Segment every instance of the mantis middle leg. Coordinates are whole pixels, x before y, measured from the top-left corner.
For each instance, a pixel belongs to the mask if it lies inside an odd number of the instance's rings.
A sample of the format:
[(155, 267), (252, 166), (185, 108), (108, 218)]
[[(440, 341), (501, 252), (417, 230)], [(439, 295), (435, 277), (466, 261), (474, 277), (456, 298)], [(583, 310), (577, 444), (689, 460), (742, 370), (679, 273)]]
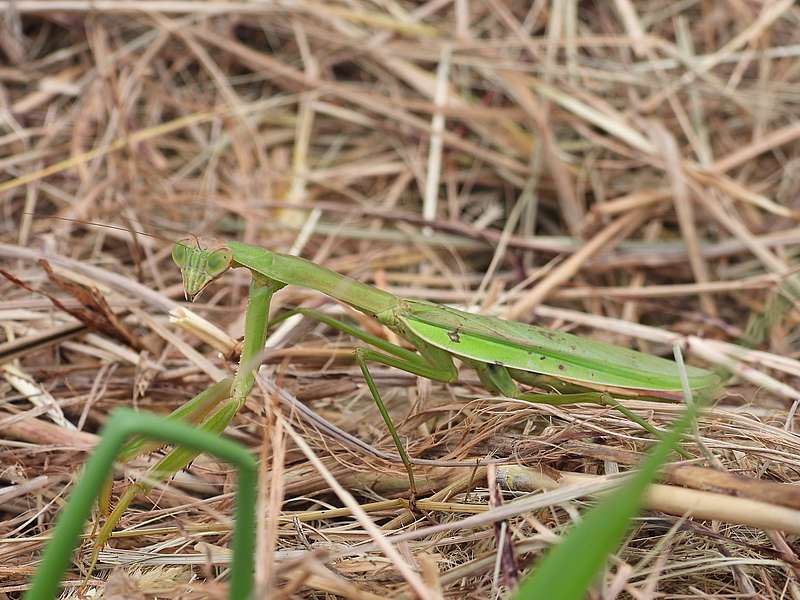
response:
[(396, 368), (415, 375), (450, 384), (457, 379), (458, 373), (450, 354), (420, 340), (412, 340), (416, 345), (416, 351), (404, 348), (373, 335), (359, 328), (339, 320), (314, 309), (298, 308), (280, 316), (274, 323), (294, 314), (302, 314), (358, 339), (383, 351), (379, 352), (368, 348), (359, 348), (354, 351), (355, 361), (361, 370), (371, 395), (385, 423), (408, 474), (412, 497), (416, 497), (416, 487), (411, 462), (367, 365), (369, 361)]

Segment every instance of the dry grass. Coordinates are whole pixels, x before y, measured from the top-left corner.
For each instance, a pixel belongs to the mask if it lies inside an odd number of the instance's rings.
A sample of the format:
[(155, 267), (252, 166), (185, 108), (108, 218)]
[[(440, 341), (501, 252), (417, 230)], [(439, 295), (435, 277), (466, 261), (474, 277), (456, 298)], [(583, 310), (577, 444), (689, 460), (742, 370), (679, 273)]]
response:
[[(166, 413), (233, 368), (215, 352), (241, 334), (246, 274), (229, 275), (190, 310), (223, 328), (213, 347), (169, 324), (166, 313), (183, 299), (179, 278), (168, 257), (170, 240), (188, 233), (237, 239), (297, 254), (398, 294), (469, 306), (662, 354), (679, 340), (694, 363), (726, 365), (737, 372), (727, 392), (699, 423), (695, 467), (673, 466), (601, 580), (602, 598), (800, 597), (797, 578), (800, 502), (796, 486), (800, 452), (791, 405), (799, 400), (798, 310), (776, 310), (770, 294), (786, 281), (800, 254), (800, 10), (791, 0), (704, 2), (437, 1), (313, 3), (18, 0), (0, 5), (0, 166), (0, 257), (4, 270), (74, 309), (80, 306), (32, 260), (44, 252), (61, 278), (97, 287), (125, 326), (92, 333), (46, 298), (1, 281), (0, 412), (0, 597), (19, 598), (71, 481), (112, 407), (123, 405)], [(264, 598), (374, 598), (408, 596), (412, 581), (430, 597), (486, 598), (504, 594), (509, 575), (498, 575), (495, 521), (500, 516), (523, 569), (554, 543), (611, 475), (635, 463), (650, 443), (637, 427), (595, 406), (539, 407), (488, 398), (468, 371), (458, 386), (435, 385), (380, 367), (375, 373), (415, 457), (449, 462), (507, 458), (490, 479), (505, 489), (505, 506), (490, 506), (485, 468), (417, 467), (424, 492), (414, 515), (406, 510), (406, 482), (389, 440), (351, 357), (352, 340), (303, 323), (275, 338), (262, 382), (227, 433), (261, 455), (263, 483), (257, 579)], [(191, 469), (129, 510), (88, 585), (112, 598), (223, 596), (233, 479), (226, 467), (201, 457)], [(782, 314), (756, 350), (735, 349), (752, 314)], [(680, 407), (635, 401), (634, 408), (660, 426), (669, 423)], [(280, 292), (275, 309), (324, 299), (295, 287)], [(397, 542), (388, 556), (365, 526), (372, 521)], [(66, 583), (75, 598), (89, 552), (83, 551)], [(121, 225), (122, 231), (49, 219), (45, 215)], [(361, 441), (320, 433), (328, 421)], [(156, 232), (161, 238), (134, 237), (126, 229)], [(312, 411), (297, 412), (292, 396)], [(694, 506), (697, 518), (681, 519)]]

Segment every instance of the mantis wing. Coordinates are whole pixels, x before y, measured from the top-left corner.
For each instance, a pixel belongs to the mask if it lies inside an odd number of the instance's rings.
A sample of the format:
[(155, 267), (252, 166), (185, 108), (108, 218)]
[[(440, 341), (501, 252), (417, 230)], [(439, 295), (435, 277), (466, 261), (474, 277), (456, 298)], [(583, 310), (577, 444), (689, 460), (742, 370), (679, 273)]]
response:
[[(409, 301), (406, 309), (400, 316), (409, 330), (427, 342), (458, 356), (490, 364), (547, 375), (576, 382), (629, 389), (660, 391), (680, 391), (681, 385), (677, 363), (608, 343), (580, 337), (567, 333), (482, 315), (471, 314), (448, 307), (420, 301)], [(694, 389), (703, 389), (716, 385), (720, 380), (710, 371), (686, 366), (690, 387)]]

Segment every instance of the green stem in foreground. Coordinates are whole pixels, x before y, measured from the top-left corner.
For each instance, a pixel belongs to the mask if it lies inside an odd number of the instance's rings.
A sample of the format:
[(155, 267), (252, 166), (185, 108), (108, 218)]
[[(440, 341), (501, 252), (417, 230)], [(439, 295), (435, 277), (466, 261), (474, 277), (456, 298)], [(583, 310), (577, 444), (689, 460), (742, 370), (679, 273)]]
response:
[(24, 594), (24, 600), (51, 600), (57, 596), (61, 579), (69, 564), (74, 549), (102, 485), (109, 473), (116, 456), (130, 437), (139, 434), (188, 448), (198, 453), (207, 452), (231, 463), (239, 469), (235, 511), (236, 515), (232, 544), (232, 560), (229, 596), (232, 600), (244, 600), (252, 593), (253, 577), (255, 530), (255, 509), (257, 482), (256, 462), (246, 449), (236, 443), (176, 421), (171, 421), (149, 414), (137, 413), (127, 409), (116, 409), (102, 431), (102, 439), (87, 462), (83, 475), (70, 495), (69, 501), (58, 518), (51, 540), (46, 548), (30, 589)]

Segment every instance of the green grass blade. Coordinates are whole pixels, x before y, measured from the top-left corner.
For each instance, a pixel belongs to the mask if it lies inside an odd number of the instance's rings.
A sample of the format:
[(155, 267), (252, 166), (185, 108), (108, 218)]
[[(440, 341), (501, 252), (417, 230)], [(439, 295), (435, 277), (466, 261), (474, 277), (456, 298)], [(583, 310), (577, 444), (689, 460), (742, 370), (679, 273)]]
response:
[(70, 494), (70, 498), (58, 518), (50, 541), (46, 547), (30, 588), (24, 595), (24, 600), (50, 600), (57, 597), (61, 578), (66, 570), (97, 495), (108, 475), (117, 454), (131, 436), (143, 435), (188, 448), (196, 454), (204, 451), (234, 464), (238, 470), (238, 484), (236, 496), (236, 518), (231, 546), (233, 554), (229, 591), (230, 599), (243, 600), (252, 593), (255, 541), (255, 514), (257, 479), (256, 462), (245, 448), (212, 432), (200, 430), (183, 423), (125, 409), (115, 409), (102, 431), (102, 437), (86, 464), (82, 476)]
[(629, 528), (630, 521), (640, 510), (643, 494), (683, 435), (693, 423), (697, 410), (697, 405), (693, 404), (648, 455), (637, 472), (620, 488), (610, 494), (586, 514), (582, 522), (569, 533), (562, 543), (552, 549), (521, 584), (514, 596), (515, 600), (534, 598), (549, 598), (561, 600), (581, 600), (606, 560), (607, 555), (616, 550)]

